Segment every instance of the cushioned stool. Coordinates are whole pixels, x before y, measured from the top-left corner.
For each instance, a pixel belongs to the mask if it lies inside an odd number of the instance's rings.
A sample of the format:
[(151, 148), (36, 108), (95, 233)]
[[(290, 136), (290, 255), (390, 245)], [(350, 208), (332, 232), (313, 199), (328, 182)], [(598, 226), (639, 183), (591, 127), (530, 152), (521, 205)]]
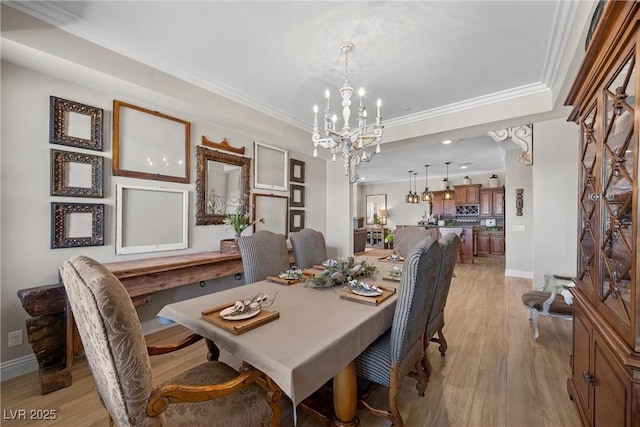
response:
[(534, 340), (538, 341), (539, 333), (538, 316), (544, 316), (567, 319), (572, 319), (573, 315), (572, 300), (572, 296), (568, 289), (575, 286), (571, 278), (557, 275), (545, 275), (545, 285), (540, 289), (527, 292), (522, 295), (522, 301), (525, 306), (529, 308), (531, 315), (530, 319), (534, 327)]

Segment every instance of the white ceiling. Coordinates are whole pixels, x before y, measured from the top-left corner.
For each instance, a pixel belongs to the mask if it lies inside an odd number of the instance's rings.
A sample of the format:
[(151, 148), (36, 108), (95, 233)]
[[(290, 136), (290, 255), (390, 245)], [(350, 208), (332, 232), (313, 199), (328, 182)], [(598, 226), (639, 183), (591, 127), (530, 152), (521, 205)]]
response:
[[(467, 174), (504, 169), (501, 148), (510, 144), (498, 144), (488, 137), (472, 138), (473, 134), (444, 147), (439, 141), (450, 131), (474, 127), (484, 108), (501, 107), (514, 124), (523, 124), (536, 115), (562, 116), (557, 111), (563, 100), (569, 72), (584, 51), (583, 35), (593, 1), (385, 1), (363, 2), (289, 1), (178, 1), (134, 1), (130, 2), (88, 1), (2, 2), (87, 40), (250, 107), (310, 132), (313, 104), (322, 104), (325, 88), (332, 90), (334, 111), (338, 109), (337, 89), (344, 82), (344, 58), (339, 47), (347, 39), (356, 45), (349, 59), (349, 79), (354, 87), (364, 86), (370, 95), (365, 101), (372, 112), (376, 98), (381, 98), (388, 144), (383, 144), (383, 153), (360, 169), (368, 182), (406, 178), (408, 169), (418, 169), (423, 176), (425, 163), (434, 164), (429, 176), (444, 175), (444, 161), (453, 161), (451, 172), (460, 172), (459, 163), (470, 163)], [(521, 112), (509, 107), (514, 99), (524, 106)], [(495, 117), (489, 112), (483, 123)]]

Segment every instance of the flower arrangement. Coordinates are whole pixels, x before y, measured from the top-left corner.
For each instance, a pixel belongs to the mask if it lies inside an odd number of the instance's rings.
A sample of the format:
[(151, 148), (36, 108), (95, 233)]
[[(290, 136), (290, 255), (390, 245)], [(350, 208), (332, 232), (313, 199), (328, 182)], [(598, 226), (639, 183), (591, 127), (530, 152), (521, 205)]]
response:
[(223, 221), (224, 224), (228, 225), (227, 230), (232, 229), (234, 230), (236, 240), (240, 236), (243, 231), (249, 227), (253, 226), (256, 222), (265, 223), (265, 219), (262, 217), (256, 220), (251, 221), (249, 214), (245, 208), (244, 204), (241, 200), (239, 205), (238, 205), (233, 213), (227, 215)]
[(347, 258), (338, 258), (335, 264), (331, 263), (320, 275), (314, 276), (306, 281), (304, 285), (316, 288), (328, 288), (340, 285), (344, 285), (356, 278), (369, 277), (373, 275), (377, 270), (375, 266), (368, 263), (365, 259), (357, 260), (352, 256)]

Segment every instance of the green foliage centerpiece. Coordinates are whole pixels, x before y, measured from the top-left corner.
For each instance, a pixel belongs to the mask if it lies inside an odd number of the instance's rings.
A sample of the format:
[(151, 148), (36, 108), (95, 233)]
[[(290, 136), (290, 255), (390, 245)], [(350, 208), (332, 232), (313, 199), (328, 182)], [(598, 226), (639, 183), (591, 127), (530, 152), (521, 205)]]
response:
[(367, 263), (366, 259), (357, 260), (353, 257), (347, 257), (334, 260), (329, 260), (323, 264), (326, 268), (321, 274), (310, 278), (304, 283), (308, 286), (316, 288), (329, 288), (335, 286), (344, 286), (354, 279), (372, 276), (377, 270), (374, 265)]

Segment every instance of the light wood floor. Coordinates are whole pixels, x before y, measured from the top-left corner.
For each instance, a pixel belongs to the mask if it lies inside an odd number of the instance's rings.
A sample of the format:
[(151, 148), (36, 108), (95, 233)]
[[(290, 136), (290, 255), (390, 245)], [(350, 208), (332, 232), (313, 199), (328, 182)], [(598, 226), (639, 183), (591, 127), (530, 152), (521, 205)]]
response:
[[(504, 277), (504, 260), (477, 257), (475, 264), (457, 265), (447, 304), (445, 335), (450, 347), (443, 359), (433, 343), (428, 351), (434, 370), (425, 396), (421, 398), (415, 391), (415, 381), (406, 378), (398, 402), (407, 427), (448, 426), (581, 426), (575, 404), (569, 400), (566, 390), (566, 381), (570, 374), (569, 358), (571, 350), (572, 325), (569, 320), (540, 318), (541, 335), (537, 343), (533, 341), (527, 310), (520, 303), (521, 294), (531, 288), (531, 280)], [(108, 426), (108, 416), (98, 399), (91, 374), (85, 361), (81, 360), (73, 366), (73, 386), (43, 396), (39, 394), (38, 376), (35, 372), (0, 383), (2, 417), (1, 424), (7, 426)], [(173, 354), (152, 357), (154, 380), (160, 382), (204, 360), (206, 349), (202, 342)], [(8, 413), (19, 409), (56, 409), (56, 421), (11, 421)], [(361, 427), (389, 426), (389, 422), (359, 409)], [(184, 332), (177, 326), (148, 337), (149, 342), (171, 341)], [(283, 400), (282, 426), (293, 426), (290, 401)], [(386, 409), (387, 389), (379, 388), (370, 401)], [(315, 421), (301, 413), (298, 422), (299, 427), (318, 426)], [(240, 363), (231, 356), (224, 353), (221, 359), (235, 366)]]

